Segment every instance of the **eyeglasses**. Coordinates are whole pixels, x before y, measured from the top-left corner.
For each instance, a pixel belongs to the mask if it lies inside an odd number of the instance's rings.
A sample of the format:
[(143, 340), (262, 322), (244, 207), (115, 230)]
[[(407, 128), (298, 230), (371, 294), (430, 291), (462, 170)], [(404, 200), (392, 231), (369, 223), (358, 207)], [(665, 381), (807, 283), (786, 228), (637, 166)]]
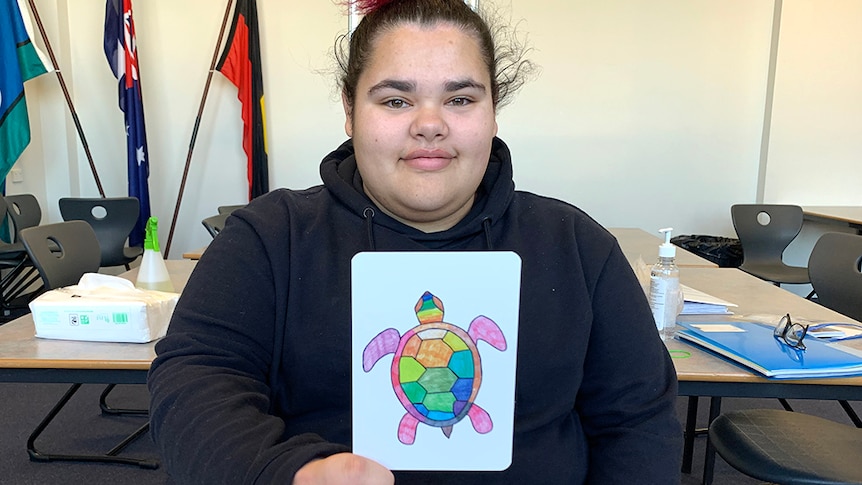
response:
[(801, 350), (805, 350), (805, 346), (803, 340), (808, 331), (809, 325), (793, 324), (789, 312), (780, 321), (774, 330), (774, 337), (781, 340), (790, 347)]

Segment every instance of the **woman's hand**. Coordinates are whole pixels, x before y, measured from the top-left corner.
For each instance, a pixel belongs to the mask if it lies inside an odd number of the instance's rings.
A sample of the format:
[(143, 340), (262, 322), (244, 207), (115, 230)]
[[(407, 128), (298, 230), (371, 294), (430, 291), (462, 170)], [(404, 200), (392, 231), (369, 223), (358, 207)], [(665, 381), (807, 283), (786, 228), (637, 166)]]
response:
[(373, 460), (349, 453), (340, 453), (328, 457), (310, 462), (299, 469), (294, 478), (292, 485), (394, 485), (394, 476), (389, 470)]

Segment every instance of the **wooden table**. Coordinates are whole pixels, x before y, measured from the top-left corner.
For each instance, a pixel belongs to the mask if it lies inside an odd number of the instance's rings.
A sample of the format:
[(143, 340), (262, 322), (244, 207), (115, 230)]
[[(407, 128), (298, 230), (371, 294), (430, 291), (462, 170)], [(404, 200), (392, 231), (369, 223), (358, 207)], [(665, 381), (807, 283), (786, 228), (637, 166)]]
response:
[[(852, 377), (789, 380), (766, 378), (744, 367), (684, 341), (674, 340), (665, 343), (673, 355), (679, 383), (679, 396), (690, 396), (688, 414), (686, 421), (686, 439), (683, 471), (690, 471), (697, 410), (697, 397), (710, 396), (709, 422), (719, 415), (722, 397), (817, 399), (828, 400), (862, 400), (862, 376)], [(776, 321), (787, 312), (798, 318), (846, 322), (856, 321), (734, 268), (688, 268), (680, 268), (680, 279), (683, 284), (738, 305), (733, 316), (686, 316), (686, 320), (724, 321), (747, 315), (771, 315)], [(703, 482), (711, 483), (714, 453), (708, 444), (707, 448)], [(849, 346), (862, 351), (862, 340), (858, 339), (844, 342)]]
[[(658, 256), (658, 246), (663, 243), (664, 239), (643, 230), (638, 228), (607, 228), (615, 236), (625, 256), (634, 268), (639, 258), (648, 265), (654, 265)], [(680, 267), (704, 267), (717, 268), (718, 265), (689, 251), (678, 247), (676, 254), (676, 264)]]
[[(28, 314), (0, 326), (0, 381), (7, 382), (95, 383), (145, 383), (150, 364), (155, 357), (154, 342), (144, 343), (120, 343), (73, 341), (36, 338), (32, 316)], [(188, 260), (167, 260), (166, 264), (176, 291), (182, 291), (196, 263)], [(119, 275), (134, 282), (138, 272), (136, 268)]]
[(183, 253), (182, 256), (185, 259), (195, 260), (199, 260), (204, 252), (207, 248), (207, 246), (202, 246), (204, 247), (199, 248), (189, 251)]
[(846, 227), (850, 227), (858, 234), (862, 234), (862, 206), (803, 206), (803, 213), (804, 219), (816, 222), (836, 224)]
[[(126, 438), (106, 454), (43, 453), (36, 448), (35, 442), (69, 400), (73, 397), (82, 384), (145, 384), (150, 367), (155, 357), (155, 341), (144, 343), (115, 343), (44, 339), (35, 337), (35, 328), (32, 315), (28, 314), (0, 326), (0, 382), (67, 383), (73, 384), (36, 427), (27, 440), (27, 451), (33, 461), (76, 461), (125, 464), (149, 468), (158, 468), (158, 460), (117, 456), (125, 447), (149, 429), (148, 422)], [(189, 260), (165, 261), (173, 284), (177, 291), (182, 291), (196, 263)], [(137, 268), (119, 275), (132, 281), (136, 280), (137, 272)], [(130, 411), (102, 408), (115, 413), (125, 413)], [(104, 406), (104, 397), (112, 386), (108, 386), (101, 399)], [(137, 415), (147, 411), (133, 411)]]

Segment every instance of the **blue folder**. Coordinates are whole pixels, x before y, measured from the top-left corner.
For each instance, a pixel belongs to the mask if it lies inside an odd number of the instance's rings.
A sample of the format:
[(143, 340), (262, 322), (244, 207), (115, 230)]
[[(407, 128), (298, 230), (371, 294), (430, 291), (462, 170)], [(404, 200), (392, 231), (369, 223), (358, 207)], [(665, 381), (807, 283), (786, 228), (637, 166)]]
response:
[(862, 375), (862, 351), (837, 343), (823, 342), (809, 336), (803, 340), (807, 349), (802, 350), (793, 348), (774, 336), (772, 327), (755, 322), (743, 321), (677, 321), (681, 329), (676, 333), (680, 339), (694, 343), (750, 368), (768, 377), (777, 378), (816, 378)]

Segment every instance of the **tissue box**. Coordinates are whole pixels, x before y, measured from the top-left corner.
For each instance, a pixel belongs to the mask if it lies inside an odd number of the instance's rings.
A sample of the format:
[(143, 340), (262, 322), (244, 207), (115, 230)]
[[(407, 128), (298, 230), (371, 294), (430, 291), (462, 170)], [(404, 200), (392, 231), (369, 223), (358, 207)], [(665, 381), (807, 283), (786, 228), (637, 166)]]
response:
[(35, 325), (36, 337), (52, 339), (137, 343), (148, 342), (164, 336), (180, 294), (138, 289), (129, 281), (118, 277), (88, 273), (76, 285), (48, 291), (35, 299), (29, 304)]

